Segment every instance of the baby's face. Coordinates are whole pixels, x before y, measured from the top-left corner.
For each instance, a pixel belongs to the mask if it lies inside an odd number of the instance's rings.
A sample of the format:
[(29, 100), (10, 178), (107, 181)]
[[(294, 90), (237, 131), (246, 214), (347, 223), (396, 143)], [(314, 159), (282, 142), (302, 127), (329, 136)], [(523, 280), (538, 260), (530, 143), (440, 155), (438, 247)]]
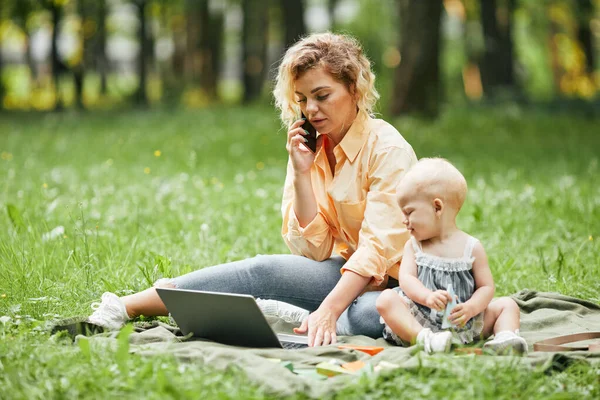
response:
[(413, 196), (408, 197), (401, 197), (399, 203), (404, 216), (403, 222), (406, 226), (412, 236), (419, 241), (427, 240), (439, 234), (440, 225), (440, 221), (436, 216), (434, 203), (421, 197)]

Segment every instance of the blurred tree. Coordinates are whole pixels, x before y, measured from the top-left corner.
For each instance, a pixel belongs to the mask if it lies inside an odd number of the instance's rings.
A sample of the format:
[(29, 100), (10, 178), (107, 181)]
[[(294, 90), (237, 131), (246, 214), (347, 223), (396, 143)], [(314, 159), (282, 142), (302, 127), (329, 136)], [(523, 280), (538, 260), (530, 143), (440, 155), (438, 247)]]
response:
[[(4, 108), (4, 100), (5, 90), (3, 77), (4, 67), (3, 56), (2, 52), (3, 36), (3, 29), (0, 29), (0, 110)], [(2, 26), (4, 18), (4, 2), (0, 0), (0, 26)]]
[(592, 74), (595, 69), (595, 60), (593, 35), (591, 29), (591, 24), (594, 14), (594, 6), (591, 0), (575, 0), (576, 7), (577, 25), (577, 37), (585, 56), (586, 60), (585, 70), (587, 74)]
[(390, 69), (397, 67), (399, 63), (397, 47), (398, 27), (398, 0), (362, 0), (357, 6), (357, 11), (355, 17), (345, 23), (338, 21), (337, 28), (343, 32), (350, 32), (352, 36), (356, 37), (361, 44), (367, 57), (372, 61), (372, 68), (379, 79), (382, 73), (391, 73)]
[(470, 99), (475, 100), (482, 98), (483, 92), (480, 68), (479, 70), (480, 57), (484, 47), (481, 32), (479, 1), (475, 0), (461, 0), (464, 7), (464, 20), (465, 26), (463, 32), (463, 38), (465, 49), (465, 64), (462, 69), (462, 78), (465, 95)]
[(217, 88), (219, 75), (222, 65), (224, 38), (225, 21), (224, 8), (219, 11), (212, 11), (208, 14), (208, 18), (202, 29), (202, 47), (207, 55), (206, 59), (206, 70), (211, 72), (203, 75), (202, 86), (206, 92), (210, 94), (211, 98), (217, 98)]
[(106, 0), (75, 0), (75, 11), (78, 15), (80, 21), (77, 33), (79, 37), (79, 47), (74, 57), (69, 60), (69, 64), (74, 76), (75, 96), (75, 104), (80, 109), (85, 109), (84, 94), (84, 87), (86, 74), (93, 71), (99, 74), (100, 78), (100, 95), (107, 95), (107, 67), (108, 61), (106, 55), (106, 18), (107, 14), (106, 5)]
[(148, 35), (148, 31), (146, 15), (148, 0), (133, 0), (133, 4), (136, 6), (137, 14), (139, 20), (138, 39), (140, 46), (140, 51), (138, 57), (138, 72), (139, 84), (134, 97), (136, 104), (142, 106), (149, 106), (149, 101), (146, 88), (147, 88), (147, 78), (148, 70), (147, 65), (150, 53), (153, 49), (149, 46)]
[(399, 13), (398, 0), (362, 0), (355, 5), (352, 18), (340, 19), (334, 24), (338, 32), (348, 32), (359, 41), (367, 58), (371, 61), (371, 66), (376, 78), (375, 84), (380, 96), (376, 112), (385, 113), (390, 110), (390, 104), (393, 96), (393, 82), (396, 69), (400, 63), (401, 59), (399, 48)]
[(496, 95), (499, 91), (514, 90), (515, 84), (513, 69), (513, 58), (512, 23), (513, 14), (515, 7), (515, 0), (481, 0), (480, 4), (481, 16), (485, 47), (483, 56), (480, 63), (481, 77), (484, 94), (490, 96)]
[(186, 21), (185, 26), (186, 30), (185, 35), (186, 42), (185, 43), (186, 46), (184, 66), (186, 80), (191, 82), (198, 81), (198, 73), (200, 69), (200, 62), (201, 54), (199, 54), (199, 43), (200, 33), (199, 33), (202, 17), (203, 7), (199, 4), (207, 5), (207, 0), (185, 0), (185, 11)]
[[(168, 17), (171, 21), (167, 25), (172, 32), (174, 44), (173, 54), (171, 58), (171, 74), (175, 79), (173, 82), (186, 74), (186, 56), (187, 36), (186, 32), (187, 26), (185, 5), (183, 5), (179, 8), (174, 8), (169, 0), (163, 0), (165, 3), (164, 12), (171, 15)], [(170, 12), (166, 10), (170, 8)]]
[(549, 24), (548, 38), (550, 51), (552, 70), (556, 91), (562, 95), (586, 98), (593, 98), (598, 89), (594, 81), (593, 69), (594, 65), (594, 51), (588, 48), (593, 46), (585, 31), (589, 28), (581, 26), (587, 24), (582, 21), (588, 18), (583, 16), (593, 9), (593, 5), (585, 5), (583, 0), (575, 6), (572, 1), (562, 0), (564, 1), (554, 0), (547, 7), (547, 13)]
[(86, 53), (89, 53), (89, 46), (87, 45), (86, 24), (89, 17), (88, 14), (88, 5), (86, 0), (76, 0), (76, 10), (80, 18), (79, 33), (78, 31), (80, 43), (79, 54), (72, 62), (71, 68), (73, 72), (75, 91), (75, 103), (78, 109), (82, 110), (85, 108), (83, 99), (84, 93), (84, 83), (86, 63)]
[(186, 6), (187, 12), (187, 48), (186, 67), (188, 78), (194, 83), (198, 83), (204, 95), (211, 99), (215, 99), (217, 95), (218, 76), (221, 62), (224, 28), (224, 16), (222, 12), (212, 11), (208, 0), (187, 0)]
[[(178, 104), (181, 99), (181, 95), (184, 89), (187, 77), (186, 72), (187, 36), (186, 32), (187, 28), (187, 18), (188, 14), (187, 9), (188, 0), (159, 0), (157, 4), (159, 8), (157, 17), (160, 28), (156, 39), (161, 41), (162, 50), (157, 49), (157, 54), (160, 79), (162, 83), (161, 102), (173, 106)], [(171, 53), (168, 58), (164, 52), (164, 45), (169, 42), (172, 44)]]
[(58, 45), (58, 40), (61, 21), (63, 14), (63, 7), (67, 4), (69, 0), (43, 0), (43, 7), (50, 12), (52, 24), (51, 53), (51, 65), (55, 96), (55, 103), (54, 110), (59, 111), (64, 108), (64, 104), (60, 88), (60, 81), (62, 76), (67, 69), (66, 66), (59, 56)]
[(28, 20), (32, 13), (36, 10), (37, 3), (32, 0), (21, 0), (13, 2), (13, 12), (12, 10), (13, 22), (20, 27), (25, 37), (26, 53), (26, 60), (30, 70), (31, 76), (34, 82), (37, 82), (37, 67), (32, 53), (31, 38), (30, 31), (28, 25)]
[[(337, 25), (335, 15), (335, 10), (339, 2), (339, 0), (327, 0), (327, 6), (330, 24), (330, 29), (331, 31), (335, 31), (337, 29)], [(286, 0), (281, 0), (284, 1)]]
[(304, 0), (280, 0), (280, 4), (282, 13), (284, 36), (284, 45), (286, 49), (298, 40), (298, 39), (306, 34), (306, 27), (304, 19), (304, 13), (305, 9), (304, 4)]
[(242, 0), (243, 25), (242, 32), (242, 78), (244, 90), (243, 102), (247, 103), (255, 100), (261, 96), (266, 74), (268, 26), (268, 13), (269, 1)]
[(555, 89), (559, 92), (561, 91), (561, 83), (564, 72), (563, 67), (561, 63), (557, 39), (561, 29), (558, 16), (562, 16), (563, 12), (556, 12), (554, 5), (550, 5), (547, 12), (549, 17), (548, 41), (550, 52), (551, 66)]
[(394, 116), (414, 112), (435, 116), (439, 110), (441, 94), (440, 69), (439, 65), (440, 43), (440, 21), (442, 9), (442, 0), (431, 0), (427, 1), (415, 0), (398, 0), (400, 19), (400, 49), (401, 61), (395, 72), (394, 88), (391, 105), (391, 112)]
[(96, 65), (96, 70), (100, 76), (100, 94), (105, 96), (107, 93), (107, 78), (109, 66), (106, 51), (107, 39), (106, 22), (108, 13), (106, 0), (96, 0), (97, 8), (96, 16), (97, 28), (93, 45), (93, 53), (95, 56)]

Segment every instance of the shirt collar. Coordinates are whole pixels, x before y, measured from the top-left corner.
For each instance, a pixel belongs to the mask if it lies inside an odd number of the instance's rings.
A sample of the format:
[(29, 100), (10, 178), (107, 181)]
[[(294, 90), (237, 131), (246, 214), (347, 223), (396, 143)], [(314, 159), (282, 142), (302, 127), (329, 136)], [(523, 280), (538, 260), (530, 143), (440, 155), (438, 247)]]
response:
[(357, 116), (352, 125), (339, 144), (339, 146), (345, 154), (347, 158), (352, 164), (363, 146), (369, 134), (368, 123), (371, 117), (364, 118)]

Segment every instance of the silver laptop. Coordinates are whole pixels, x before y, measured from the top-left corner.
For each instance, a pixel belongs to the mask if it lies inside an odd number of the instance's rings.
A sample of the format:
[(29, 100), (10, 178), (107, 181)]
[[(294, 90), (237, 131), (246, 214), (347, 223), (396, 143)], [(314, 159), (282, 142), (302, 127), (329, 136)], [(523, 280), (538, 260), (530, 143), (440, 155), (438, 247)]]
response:
[(276, 334), (271, 327), (252, 296), (248, 295), (166, 288), (156, 288), (158, 294), (184, 335), (192, 332), (194, 337), (209, 339), (224, 344), (247, 347), (262, 348), (279, 348), (294, 349), (308, 347), (308, 340), (307, 336), (280, 334)]

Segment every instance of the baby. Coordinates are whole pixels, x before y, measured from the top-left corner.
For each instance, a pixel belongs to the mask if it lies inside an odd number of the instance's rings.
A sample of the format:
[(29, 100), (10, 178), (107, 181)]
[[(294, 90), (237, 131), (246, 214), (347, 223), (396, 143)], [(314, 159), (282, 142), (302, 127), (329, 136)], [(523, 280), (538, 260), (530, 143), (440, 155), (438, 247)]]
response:
[[(449, 352), (453, 337), (465, 344), (469, 343), (481, 337), (486, 338), (494, 334), (494, 339), (485, 343), (483, 347), (497, 353), (511, 352), (522, 354), (527, 352), (527, 343), (518, 333), (520, 322), (519, 308), (512, 299), (505, 297), (492, 301), (495, 289), (485, 250), (479, 241), (456, 227), (456, 217), (464, 202), (467, 191), (467, 184), (463, 175), (445, 159), (432, 158), (421, 160), (407, 173), (398, 186), (398, 201), (405, 218), (403, 222), (412, 236), (405, 246), (399, 277), (400, 288), (386, 289), (377, 299), (377, 308), (385, 324), (384, 338), (399, 345), (407, 346), (416, 342), (428, 352)], [(457, 304), (446, 319), (451, 329), (443, 330), (445, 307), (453, 300), (449, 292), (453, 290)]]

